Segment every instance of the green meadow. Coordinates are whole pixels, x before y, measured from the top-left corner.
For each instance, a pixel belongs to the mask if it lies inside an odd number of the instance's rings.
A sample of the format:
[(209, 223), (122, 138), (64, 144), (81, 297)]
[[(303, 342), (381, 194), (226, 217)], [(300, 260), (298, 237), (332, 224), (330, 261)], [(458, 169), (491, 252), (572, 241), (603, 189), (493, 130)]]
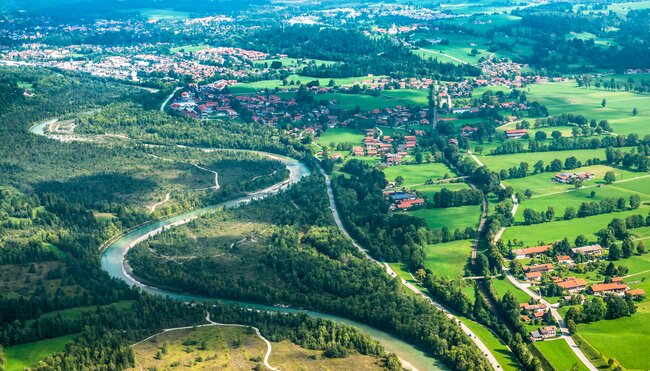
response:
[(535, 342), (534, 345), (544, 356), (556, 370), (573, 370), (575, 365), (579, 366), (576, 370), (585, 371), (589, 370), (574, 353), (567, 342), (562, 339), (556, 340)]
[(448, 227), (452, 233), (456, 229), (464, 229), (467, 227), (471, 227), (476, 228), (479, 222), (481, 213), (481, 205), (470, 205), (466, 206), (462, 206), (445, 208), (422, 208), (410, 211), (407, 212), (413, 216), (419, 217), (425, 220), (428, 226), (432, 229), (439, 229), (444, 227)]
[(570, 220), (565, 220), (526, 226), (515, 226), (507, 228), (502, 237), (502, 241), (515, 240), (522, 242), (524, 246), (535, 246), (542, 242), (545, 243), (551, 243), (567, 237), (570, 241), (574, 241), (578, 235), (585, 235), (590, 241), (595, 242), (596, 240), (594, 233), (601, 229), (606, 227), (613, 218), (619, 218), (624, 219), (628, 216), (636, 214), (647, 215), (650, 208), (646, 207), (641, 207), (640, 209), (604, 214), (582, 218), (577, 218)]
[(4, 349), (6, 360), (6, 371), (21, 371), (26, 368), (35, 366), (41, 360), (54, 353), (63, 351), (68, 343), (72, 342), (76, 335), (67, 335), (61, 337), (7, 347)]
[(432, 270), (434, 274), (449, 277), (459, 277), (463, 275), (465, 266), (471, 251), (473, 240), (459, 240), (445, 243), (435, 244), (426, 246), (425, 251), (426, 255), (425, 260), (425, 265), (428, 269)]
[[(486, 154), (481, 156), (477, 156), (482, 163), (486, 165), (490, 169), (496, 171), (513, 167), (518, 167), (521, 162), (527, 162), (531, 170), (533, 166), (538, 160), (542, 160), (546, 165), (556, 159), (560, 159), (563, 163), (566, 158), (573, 156), (583, 163), (589, 159), (598, 158), (604, 161), (605, 157), (605, 149), (585, 149), (583, 150), (557, 151), (539, 152), (529, 152), (504, 155), (490, 155)], [(620, 150), (628, 150), (631, 148), (627, 147)]]
[(336, 145), (345, 143), (346, 144), (352, 144), (356, 146), (362, 145), (363, 139), (365, 136), (361, 131), (356, 129), (342, 128), (330, 128), (323, 133), (316, 142), (321, 146), (325, 146), (329, 147), (332, 142)]
[(399, 165), (387, 167), (384, 171), (386, 178), (391, 181), (394, 181), (397, 176), (401, 176), (405, 179), (401, 186), (410, 187), (418, 185), (424, 185), (425, 182), (430, 179), (435, 180), (443, 179), (447, 174), (449, 178), (457, 175), (445, 165), (441, 163), (424, 163), (422, 164), (417, 164)]
[[(650, 133), (650, 127), (647, 123), (650, 117), (650, 95), (641, 95), (633, 93), (580, 88), (575, 81), (571, 80), (566, 82), (530, 85), (527, 95), (529, 101), (536, 101), (547, 107), (551, 115), (556, 115), (564, 113), (580, 113), (590, 119), (603, 120), (608, 120), (616, 134), (636, 133), (643, 136)], [(640, 112), (635, 117), (632, 112), (636, 106)], [(601, 107), (601, 101), (606, 98), (606, 107)]]
[(501, 298), (508, 292), (512, 293), (516, 298), (519, 303), (524, 303), (530, 301), (530, 296), (523, 291), (517, 288), (511, 283), (507, 279), (493, 278), (491, 281), (492, 286)]

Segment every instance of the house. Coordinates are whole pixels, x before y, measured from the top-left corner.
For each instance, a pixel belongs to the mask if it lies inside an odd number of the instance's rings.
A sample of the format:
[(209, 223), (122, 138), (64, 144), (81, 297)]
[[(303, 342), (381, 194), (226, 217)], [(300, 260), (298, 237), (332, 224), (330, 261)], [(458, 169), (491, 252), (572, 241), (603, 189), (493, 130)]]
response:
[(578, 182), (582, 182), (590, 180), (594, 178), (594, 174), (587, 172), (582, 172), (578, 173), (559, 173), (555, 174), (554, 181), (559, 183), (572, 184)]
[(547, 308), (548, 307), (544, 304), (540, 303), (538, 304), (520, 303), (520, 308), (530, 313), (542, 313), (542, 315), (546, 312)]
[(552, 263), (548, 263), (544, 264), (532, 265), (524, 267), (525, 271), (533, 273), (538, 272), (543, 274), (544, 273), (553, 271), (554, 267)]
[(549, 251), (552, 246), (553, 245), (542, 245), (544, 246), (539, 246), (526, 248), (522, 249), (514, 250), (513, 251), (516, 257), (516, 259), (523, 259), (529, 257), (537, 256), (548, 251)]
[(626, 296), (634, 298), (643, 298), (645, 295), (645, 293), (643, 289), (632, 289), (625, 292), (625, 294)]
[(420, 198), (415, 198), (417, 199), (409, 200), (404, 200), (400, 201), (396, 204), (396, 208), (399, 210), (407, 210), (415, 206), (420, 206), (424, 204), (425, 203), (424, 199)]
[(573, 254), (580, 254), (594, 256), (598, 256), (602, 254), (603, 249), (599, 244), (595, 244), (593, 245), (585, 246), (581, 247), (573, 248), (571, 250)]
[(566, 265), (574, 265), (574, 261), (573, 260), (570, 256), (566, 255), (558, 255), (556, 258), (559, 264)]
[(538, 328), (538, 330), (530, 332), (530, 338), (533, 342), (555, 337), (557, 335), (557, 331), (555, 326), (549, 326), (542, 328)]
[(601, 284), (595, 284), (590, 287), (590, 290), (594, 295), (601, 296), (609, 294), (613, 294), (621, 296), (630, 288), (626, 285), (621, 283), (605, 283)]
[(465, 126), (460, 129), (461, 133), (461, 136), (467, 137), (472, 135), (478, 131), (478, 128), (469, 126)]
[(557, 285), (561, 288), (571, 293), (573, 293), (581, 291), (585, 289), (586, 287), (586, 282), (584, 279), (576, 278), (571, 277), (573, 278), (568, 278), (562, 282), (558, 282)]
[(352, 148), (352, 152), (354, 156), (362, 156), (364, 155), (364, 151), (363, 147), (357, 146)]
[(452, 144), (457, 145), (459, 144), (458, 140), (454, 138), (450, 138), (448, 141), (448, 144)]
[(542, 273), (540, 272), (532, 272), (528, 273), (525, 273), (525, 277), (527, 281), (540, 281), (542, 276)]
[(391, 200), (391, 201), (395, 202), (403, 200), (413, 200), (417, 198), (417, 195), (415, 194), (403, 192), (394, 192), (387, 195)]
[(521, 138), (529, 133), (527, 129), (517, 129), (515, 130), (507, 130), (505, 131), (507, 138)]

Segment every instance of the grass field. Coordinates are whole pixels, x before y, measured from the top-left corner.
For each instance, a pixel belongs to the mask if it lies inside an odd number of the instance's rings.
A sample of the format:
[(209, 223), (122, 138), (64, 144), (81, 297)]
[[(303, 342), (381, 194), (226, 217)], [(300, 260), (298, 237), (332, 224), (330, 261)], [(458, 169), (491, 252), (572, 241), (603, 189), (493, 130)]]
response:
[[(645, 124), (650, 118), (650, 110), (643, 108), (650, 107), (650, 95), (639, 95), (622, 91), (618, 92), (579, 88), (574, 80), (559, 83), (537, 84), (530, 86), (530, 91), (527, 95), (530, 101), (536, 101), (547, 107), (551, 115), (556, 115), (564, 113), (580, 113), (591, 119), (601, 120), (605, 119), (609, 121), (615, 133), (620, 134), (636, 133), (643, 136), (650, 133), (650, 126)], [(635, 106), (640, 110), (637, 116), (632, 115), (632, 111)], [(605, 98), (607, 102), (606, 107), (601, 107), (601, 102)]]
[(143, 8), (138, 9), (134, 9), (142, 16), (150, 20), (173, 19), (184, 19), (189, 18), (189, 12), (181, 11), (177, 11), (169, 9)]
[(441, 163), (422, 163), (424, 164), (400, 165), (387, 167), (384, 171), (386, 178), (391, 181), (394, 181), (397, 176), (401, 176), (405, 179), (401, 186), (410, 187), (418, 185), (423, 185), (429, 179), (436, 180), (443, 179), (446, 173), (450, 177), (454, 177), (457, 175), (445, 165)]
[(445, 188), (451, 191), (457, 191), (470, 188), (467, 183), (437, 183), (439, 184), (423, 185), (418, 185), (412, 188), (422, 194), (427, 199), (431, 200), (435, 192), (439, 192), (441, 189)]
[(464, 267), (471, 251), (472, 240), (460, 240), (440, 244), (428, 245), (425, 249), (426, 256), (425, 261), (425, 266), (433, 271), (434, 274), (452, 278), (462, 276), (464, 272)]
[(508, 371), (520, 370), (519, 363), (507, 346), (493, 333), (485, 327), (475, 322), (465, 318), (463, 321), (465, 325), (471, 329), (476, 335), (492, 352), (503, 370)]
[(573, 242), (578, 235), (585, 235), (590, 241), (595, 242), (596, 240), (594, 233), (601, 229), (606, 227), (613, 218), (618, 218), (625, 219), (627, 216), (636, 214), (647, 215), (649, 207), (643, 207), (639, 209), (598, 215), (584, 218), (576, 218), (572, 220), (566, 220), (527, 226), (516, 226), (507, 228), (502, 237), (503, 241), (513, 240), (517, 239), (525, 246), (537, 246), (540, 242), (551, 243), (560, 240), (566, 237)]
[(206, 49), (210, 47), (210, 45), (205, 44), (201, 44), (199, 45), (188, 45), (172, 48), (170, 50), (171, 53), (176, 53), (181, 51), (181, 50), (187, 53), (192, 52), (194, 52)]
[[(584, 163), (586, 160), (596, 158), (603, 160), (605, 159), (605, 149), (586, 149), (584, 150), (560, 151), (536, 152), (532, 152), (503, 155), (490, 155), (486, 154), (479, 157), (480, 161), (493, 170), (498, 172), (503, 169), (507, 169), (513, 167), (518, 167), (521, 162), (527, 162), (532, 171), (532, 167), (538, 160), (542, 160), (546, 165), (556, 159), (563, 161), (569, 157), (574, 156), (580, 161)], [(630, 147), (620, 148), (624, 151), (629, 151)]]
[(510, 292), (517, 298), (518, 302), (523, 303), (530, 301), (530, 296), (523, 291), (517, 288), (505, 278), (503, 279), (495, 278), (491, 280), (492, 285), (501, 298), (508, 292)]
[(577, 357), (570, 347), (568, 343), (562, 339), (558, 340), (535, 342), (534, 345), (544, 356), (556, 370), (573, 370), (574, 365), (578, 365), (580, 371), (587, 371), (588, 369)]
[(422, 218), (426, 221), (430, 229), (438, 229), (444, 227), (448, 227), (452, 233), (456, 229), (463, 229), (470, 226), (476, 228), (479, 222), (481, 211), (481, 205), (470, 205), (468, 206), (464, 206), (445, 208), (434, 208), (430, 209), (422, 208), (416, 210), (408, 211), (408, 213), (414, 216)]
[(331, 128), (326, 131), (316, 142), (321, 146), (325, 146), (329, 147), (332, 142), (336, 145), (344, 143), (348, 144), (352, 144), (359, 147), (362, 143), (365, 136), (361, 131), (355, 129), (343, 128)]
[(6, 368), (7, 371), (21, 371), (27, 367), (32, 367), (41, 360), (54, 353), (59, 352), (64, 350), (66, 344), (71, 343), (76, 335), (68, 335), (60, 337), (34, 342), (4, 348), (7, 363)]

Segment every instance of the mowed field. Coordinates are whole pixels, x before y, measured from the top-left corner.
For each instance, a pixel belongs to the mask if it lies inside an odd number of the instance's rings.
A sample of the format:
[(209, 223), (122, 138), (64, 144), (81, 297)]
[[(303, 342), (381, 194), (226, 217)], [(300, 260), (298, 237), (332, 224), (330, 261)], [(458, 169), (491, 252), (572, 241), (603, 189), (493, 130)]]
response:
[[(536, 101), (547, 107), (551, 115), (556, 115), (564, 113), (579, 113), (590, 119), (603, 120), (608, 120), (616, 134), (636, 133), (642, 137), (650, 132), (650, 125), (646, 125), (650, 117), (650, 95), (641, 95), (620, 91), (622, 92), (579, 88), (574, 80), (559, 83), (537, 84), (530, 86), (530, 91), (527, 95), (529, 101)], [(639, 111), (635, 117), (632, 112), (636, 106)], [(603, 98), (607, 103), (604, 109), (601, 105)]]
[(471, 227), (476, 228), (479, 222), (481, 214), (481, 205), (467, 205), (469, 206), (464, 206), (444, 208), (432, 208), (430, 209), (424, 208), (408, 211), (409, 214), (422, 218), (426, 221), (430, 229), (438, 229), (446, 227), (453, 233), (455, 229), (464, 229), (471, 226)]
[(425, 259), (425, 266), (433, 271), (434, 274), (444, 276), (451, 278), (463, 276), (464, 268), (471, 251), (472, 240), (460, 240), (451, 242), (429, 245), (425, 249), (426, 256)]
[[(502, 155), (491, 155), (487, 154), (481, 155), (477, 155), (480, 161), (490, 169), (497, 172), (503, 169), (508, 169), (512, 167), (518, 167), (521, 162), (527, 162), (531, 170), (533, 166), (537, 161), (542, 160), (546, 166), (555, 159), (560, 159), (563, 163), (566, 158), (573, 156), (583, 163), (590, 159), (597, 158), (603, 160), (605, 159), (605, 149), (586, 149), (582, 150), (560, 151), (536, 152), (531, 152)], [(621, 151), (629, 151), (632, 147), (622, 147)]]
[(446, 175), (451, 178), (457, 175), (445, 165), (441, 163), (424, 163), (422, 164), (417, 164), (399, 165), (387, 167), (384, 171), (386, 178), (390, 181), (394, 181), (397, 176), (402, 176), (404, 180), (401, 186), (408, 187), (423, 185), (428, 179), (437, 180), (443, 179)]
[(561, 338), (557, 340), (536, 342), (534, 345), (552, 365), (557, 370), (574, 370), (574, 368), (577, 364), (577, 370), (584, 371), (588, 371), (588, 369), (577, 357), (566, 341)]
[(63, 351), (65, 349), (65, 345), (73, 341), (76, 335), (67, 335), (65, 336), (29, 343), (4, 348), (7, 363), (6, 368), (7, 371), (21, 371), (27, 367), (33, 367), (41, 360), (54, 353)]
[(647, 215), (650, 208), (646, 206), (635, 210), (631, 210), (568, 220), (557, 221), (533, 225), (508, 227), (502, 237), (502, 241), (517, 240), (525, 246), (535, 246), (541, 243), (551, 243), (561, 240), (566, 236), (572, 243), (578, 235), (585, 235), (590, 242), (597, 242), (597, 237), (593, 234), (603, 228), (606, 228), (613, 218), (617, 218), (624, 219), (628, 216), (638, 214)]
[(329, 147), (332, 142), (334, 145), (343, 144), (351, 144), (355, 146), (361, 146), (365, 136), (363, 132), (355, 129), (345, 128), (331, 128), (326, 131), (314, 142), (321, 146)]

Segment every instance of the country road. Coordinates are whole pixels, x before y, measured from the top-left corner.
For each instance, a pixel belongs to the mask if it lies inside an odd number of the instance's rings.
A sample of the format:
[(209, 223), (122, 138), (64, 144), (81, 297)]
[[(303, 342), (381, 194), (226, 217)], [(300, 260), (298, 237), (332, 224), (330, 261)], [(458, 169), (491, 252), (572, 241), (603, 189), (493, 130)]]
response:
[(163, 112), (165, 107), (168, 103), (173, 97), (177, 91), (181, 89), (181, 87), (176, 87), (174, 90), (167, 98), (162, 104), (160, 108), (160, 111)]
[[(562, 338), (568, 343), (571, 349), (575, 354), (590, 371), (596, 371), (598, 370), (585, 355), (575, 342), (570, 333), (563, 319), (557, 310), (557, 305), (552, 305), (541, 297), (541, 295), (535, 293), (529, 289), (527, 285), (521, 283), (510, 273), (508, 268), (503, 265), (502, 269), (504, 276), (516, 287), (520, 289), (534, 299), (538, 300), (549, 308), (553, 317), (558, 323)], [(519, 205), (516, 196), (512, 195), (513, 205), (511, 212), (513, 216), (515, 215)], [(473, 160), (481, 167), (485, 165), (468, 149), (468, 153)], [(501, 237), (506, 229), (506, 227), (502, 227), (495, 237), (494, 242), (497, 242)], [(501, 181), (499, 186), (504, 189), (506, 187)]]
[[(489, 348), (476, 336), (476, 334), (441, 304), (435, 301), (429, 296), (413, 285), (404, 279), (400, 279), (401, 283), (412, 292), (422, 297), (433, 306), (444, 313), (450, 319), (455, 323), (459, 324), (462, 331), (470, 338), (486, 357), (493, 369), (500, 371), (501, 367)], [(350, 235), (342, 223), (335, 201), (333, 190), (329, 176), (320, 167), (320, 172), (325, 178), (326, 187), (331, 211), (336, 224), (339, 229), (364, 256), (371, 261), (381, 266), (390, 277), (397, 277), (396, 272), (392, 269), (388, 263), (378, 261), (369, 254), (367, 250), (358, 244)]]

